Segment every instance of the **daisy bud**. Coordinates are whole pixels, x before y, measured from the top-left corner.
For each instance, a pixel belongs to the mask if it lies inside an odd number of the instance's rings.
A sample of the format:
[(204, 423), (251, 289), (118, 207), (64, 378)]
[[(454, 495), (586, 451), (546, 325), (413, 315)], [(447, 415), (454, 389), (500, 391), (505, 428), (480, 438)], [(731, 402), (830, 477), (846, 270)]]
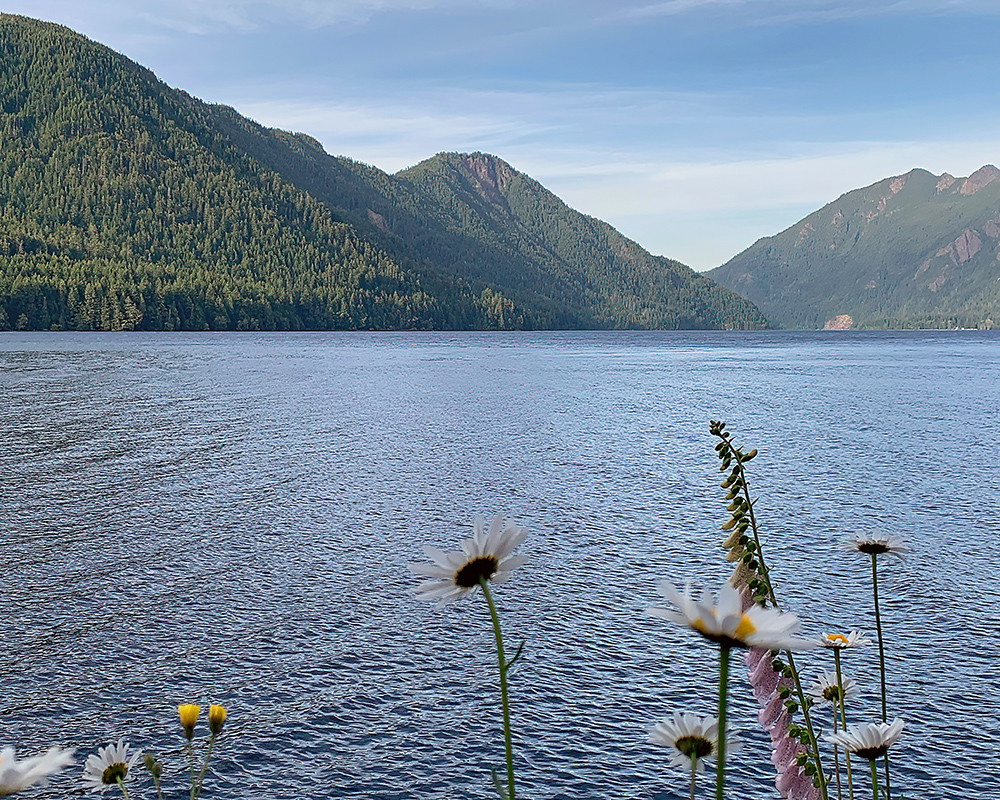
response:
[(178, 714), (187, 739), (192, 739), (194, 728), (200, 712), (200, 706), (193, 704), (182, 704), (178, 706)]
[(148, 753), (143, 755), (143, 762), (146, 768), (154, 779), (158, 781), (162, 773), (162, 763), (156, 760), (156, 758), (151, 754)]

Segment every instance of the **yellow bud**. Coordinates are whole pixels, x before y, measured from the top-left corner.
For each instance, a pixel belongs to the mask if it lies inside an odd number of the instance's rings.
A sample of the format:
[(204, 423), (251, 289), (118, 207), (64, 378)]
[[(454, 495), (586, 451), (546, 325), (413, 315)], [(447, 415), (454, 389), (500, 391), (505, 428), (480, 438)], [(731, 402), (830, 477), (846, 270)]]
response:
[(227, 713), (224, 707), (220, 705), (212, 704), (209, 709), (208, 716), (209, 725), (212, 735), (218, 735), (221, 731), (224, 723), (226, 719)]
[(193, 731), (200, 712), (200, 706), (193, 704), (182, 704), (178, 706), (179, 718), (185, 732), (185, 736), (190, 740), (193, 736)]

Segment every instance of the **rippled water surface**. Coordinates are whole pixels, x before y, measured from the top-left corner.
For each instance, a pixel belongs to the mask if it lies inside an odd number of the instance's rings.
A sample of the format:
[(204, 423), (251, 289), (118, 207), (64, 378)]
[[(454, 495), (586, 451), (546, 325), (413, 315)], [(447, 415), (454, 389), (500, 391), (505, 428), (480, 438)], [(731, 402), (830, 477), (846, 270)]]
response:
[[(749, 473), (778, 592), (811, 634), (829, 626), (873, 631), (869, 563), (843, 546), (854, 531), (899, 533), (913, 548), (906, 560), (881, 562), (883, 621), (889, 649), (889, 714), (906, 718), (893, 784), (911, 799), (996, 797), (1000, 760), (1000, 613), (997, 440), (1000, 423), (1000, 336), (989, 332), (784, 333), (653, 333), (184, 335), (0, 334), (0, 569), (3, 636), (0, 740), (30, 755), (51, 743), (77, 747), (80, 759), (119, 734), (168, 758), (167, 782), (179, 798), (184, 761), (174, 707), (178, 702), (223, 703), (231, 713), (203, 797), (241, 798), (489, 798), (489, 769), (503, 764), (494, 655), (486, 607), (478, 594), (442, 609), (415, 599), (407, 562), (422, 559), (422, 543), (455, 549), (474, 515), (501, 511), (530, 528), (529, 563), (495, 592), (509, 645), (526, 640), (523, 657), (511, 673), (518, 774), (525, 800), (687, 797), (686, 776), (645, 738), (650, 724), (676, 709), (711, 713), (717, 668), (713, 651), (689, 632), (644, 614), (662, 577), (717, 587), (729, 572), (720, 547), (724, 507), (708, 419), (726, 419), (739, 440), (761, 451)], [(747, 745), (732, 761), (731, 796), (740, 800), (776, 797), (768, 750), (742, 670), (736, 669), (732, 717)], [(863, 688), (854, 719), (874, 719), (878, 708), (877, 651), (867, 647), (844, 662)], [(36, 797), (64, 797), (76, 785), (77, 767)], [(819, 653), (800, 657), (808, 677), (831, 666)]]

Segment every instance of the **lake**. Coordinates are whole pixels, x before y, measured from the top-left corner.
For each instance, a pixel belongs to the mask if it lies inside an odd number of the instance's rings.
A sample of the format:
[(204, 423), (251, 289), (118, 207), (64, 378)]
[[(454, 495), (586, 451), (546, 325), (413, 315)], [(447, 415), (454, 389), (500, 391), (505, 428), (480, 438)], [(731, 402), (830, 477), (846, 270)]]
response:
[[(186, 770), (176, 704), (222, 702), (230, 712), (202, 797), (249, 798), (490, 798), (489, 769), (503, 765), (495, 658), (488, 613), (478, 593), (442, 609), (416, 599), (408, 562), (423, 560), (423, 543), (456, 550), (474, 515), (501, 512), (530, 529), (527, 564), (495, 591), (509, 650), (524, 639), (524, 654), (509, 676), (520, 796), (530, 800), (687, 798), (687, 775), (645, 738), (648, 726), (674, 711), (714, 712), (717, 655), (693, 633), (645, 615), (663, 578), (717, 589), (730, 571), (720, 548), (727, 514), (708, 420), (725, 419), (739, 442), (760, 451), (748, 470), (769, 563), (782, 606), (800, 615), (805, 633), (858, 628), (874, 636), (869, 561), (844, 545), (855, 532), (897, 534), (912, 548), (906, 559), (882, 561), (880, 588), (888, 658), (890, 715), (907, 720), (894, 754), (894, 787), (913, 800), (995, 797), (1000, 764), (1000, 613), (997, 434), (1000, 424), (1000, 333), (942, 332), (748, 332), (157, 334), (4, 333), (0, 337), (3, 444), (0, 461), (3, 736), (25, 756), (51, 745), (76, 746), (79, 764), (32, 797), (66, 797), (87, 755), (119, 735), (166, 758), (165, 782), (179, 798)], [(738, 800), (776, 797), (766, 735), (759, 731), (744, 669), (736, 664), (730, 718), (747, 744), (731, 761), (729, 791)], [(880, 709), (876, 646), (845, 654), (845, 670), (863, 689), (849, 718), (872, 721)], [(833, 664), (820, 652), (798, 658), (807, 681)], [(862, 769), (860, 797), (871, 791)]]

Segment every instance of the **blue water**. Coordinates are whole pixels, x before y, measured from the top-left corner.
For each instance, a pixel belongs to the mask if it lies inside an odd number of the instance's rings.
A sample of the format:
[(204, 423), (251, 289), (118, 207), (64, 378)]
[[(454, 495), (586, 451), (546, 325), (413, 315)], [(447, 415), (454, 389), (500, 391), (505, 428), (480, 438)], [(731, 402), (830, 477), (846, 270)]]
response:
[[(856, 531), (898, 534), (913, 548), (907, 559), (883, 561), (880, 588), (888, 653), (890, 715), (907, 720), (895, 754), (894, 787), (910, 799), (1000, 797), (1000, 612), (997, 439), (1000, 428), (1000, 337), (995, 332), (755, 333), (278, 334), (0, 334), (0, 625), (0, 740), (27, 756), (52, 744), (77, 747), (80, 764), (32, 797), (66, 797), (87, 755), (119, 735), (166, 758), (167, 798), (183, 795), (185, 761), (174, 708), (179, 702), (223, 703), (231, 714), (206, 781), (205, 798), (489, 799), (489, 770), (504, 764), (490, 620), (478, 594), (442, 610), (415, 599), (407, 562), (421, 559), (424, 542), (455, 550), (475, 514), (502, 512), (532, 530), (523, 548), (531, 560), (495, 591), (509, 648), (526, 639), (523, 657), (510, 675), (520, 796), (530, 800), (687, 797), (687, 776), (645, 738), (648, 726), (677, 709), (711, 713), (717, 675), (713, 650), (690, 632), (645, 615), (661, 578), (717, 587), (730, 571), (719, 548), (726, 511), (707, 421), (721, 418), (758, 456), (749, 469), (778, 595), (811, 634), (830, 627), (874, 632), (869, 563), (843, 546)], [(766, 737), (756, 728), (754, 701), (738, 668), (730, 717), (747, 745), (731, 762), (730, 795), (741, 800), (776, 797)], [(879, 707), (876, 647), (846, 654), (845, 669), (863, 688), (851, 718), (874, 720)], [(808, 679), (832, 666), (820, 653), (799, 658)], [(154, 797), (139, 781), (132, 797)]]

